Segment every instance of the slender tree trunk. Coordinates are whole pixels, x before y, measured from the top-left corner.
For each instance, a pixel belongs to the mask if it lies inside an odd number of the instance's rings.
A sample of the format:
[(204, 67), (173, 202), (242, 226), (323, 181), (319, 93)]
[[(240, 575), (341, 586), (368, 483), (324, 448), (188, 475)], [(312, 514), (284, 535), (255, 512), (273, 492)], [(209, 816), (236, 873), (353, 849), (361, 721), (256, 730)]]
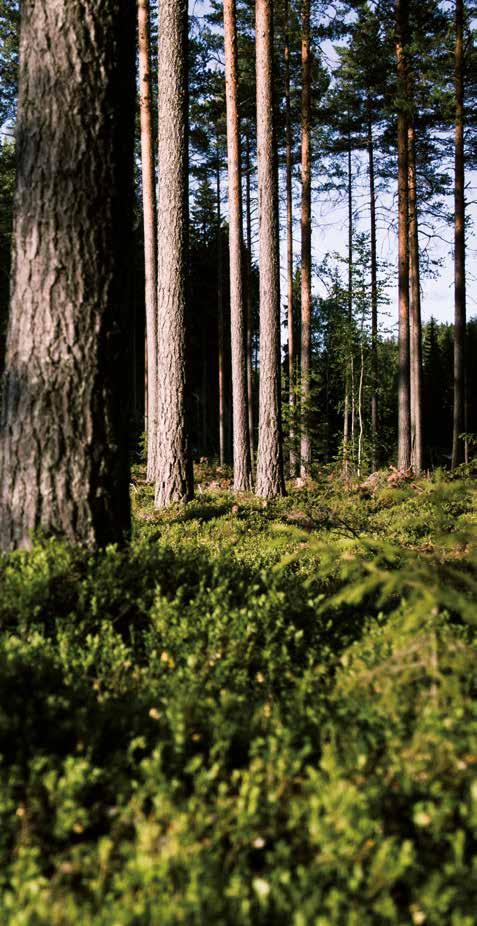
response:
[(465, 456), (464, 440), (460, 436), (465, 430), (465, 342), (466, 320), (465, 259), (465, 172), (464, 149), (464, 64), (463, 33), (464, 7), (463, 0), (456, 0), (455, 11), (455, 227), (455, 309), (454, 332), (454, 388), (452, 468), (464, 462)]
[(280, 319), (278, 197), (275, 166), (275, 148), (273, 82), (272, 0), (256, 0), (256, 63), (257, 85), (257, 143), (259, 214), (260, 288), (260, 367), (259, 432), (256, 485), (257, 495), (267, 499), (285, 493), (283, 469), (281, 424), (280, 415)]
[(377, 446), (378, 436), (378, 296), (377, 273), (377, 249), (376, 216), (375, 172), (374, 165), (374, 148), (371, 113), (371, 101), (368, 97), (368, 148), (369, 170), (370, 206), (370, 238), (371, 260), (371, 388), (371, 424), (372, 446), (372, 467), (373, 471), (377, 468), (378, 460)]
[(410, 356), (409, 333), (409, 279), (408, 214), (408, 123), (406, 105), (407, 71), (406, 56), (406, 48), (408, 29), (408, 0), (396, 0), (396, 51), (399, 101), (398, 112), (398, 226), (399, 248), (399, 368), (398, 401), (398, 467), (402, 470), (408, 470), (411, 464), (410, 403)]
[(251, 209), (251, 167), (249, 126), (247, 126), (246, 143), (246, 217), (247, 239), (247, 339), (246, 347), (247, 353), (247, 380), (250, 457), (253, 466), (254, 454), (254, 421), (253, 398), (253, 334), (254, 324), (252, 278), (252, 232)]
[(155, 504), (157, 508), (190, 499), (193, 493), (192, 477), (187, 436), (185, 380), (186, 376), (186, 343), (185, 339), (188, 215), (187, 35), (188, 24), (186, 0), (161, 0), (159, 7), (159, 100), (158, 123), (159, 128), (158, 269), (158, 449)]
[(360, 359), (360, 372), (358, 392), (358, 411), (359, 431), (358, 442), (357, 465), (357, 474), (360, 478), (362, 467), (362, 453), (364, 432), (363, 411), (363, 397), (364, 375), (364, 350), (362, 337), (361, 336)]
[(128, 445), (127, 340), (129, 332), (127, 270), (131, 257), (133, 174), (135, 6), (114, 0), (88, 4), (87, 18), (81, 5), (61, 0), (22, 3), (17, 134), (17, 169), (14, 237), (15, 249), (0, 432), (0, 544), (3, 549), (30, 546), (32, 530), (62, 534), (72, 542), (96, 547), (124, 539), (130, 525)]
[(294, 478), (297, 474), (297, 456), (295, 444), (296, 402), (295, 361), (293, 287), (293, 192), (292, 188), (293, 148), (290, 81), (290, 46), (289, 23), (289, 1), (285, 0), (285, 48), (284, 52), (285, 66), (285, 127), (286, 149), (286, 199), (287, 229), (287, 261), (288, 345), (289, 412), (289, 441), (290, 447), (289, 464), (290, 478)]
[(351, 405), (351, 458), (354, 459), (355, 404), (354, 387), (354, 364), (352, 339), (353, 305), (353, 206), (352, 183), (352, 161), (351, 134), (348, 127), (347, 171), (348, 175), (348, 332), (350, 341), (349, 352), (349, 366), (345, 379), (344, 419), (343, 436), (343, 447), (345, 475), (348, 473), (350, 453), (350, 424), (349, 417)]
[(138, 32), (141, 150), (144, 236), (145, 278), (146, 336), (147, 351), (146, 355), (147, 395), (146, 415), (147, 419), (147, 481), (154, 482), (156, 473), (157, 437), (156, 429), (157, 423), (157, 253), (155, 176), (151, 80), (149, 6), (149, 0), (138, 0)]
[(224, 467), (225, 461), (225, 384), (225, 349), (223, 295), (223, 265), (221, 219), (221, 187), (220, 164), (220, 145), (217, 137), (217, 172), (216, 176), (217, 192), (217, 299), (218, 321), (218, 380), (219, 414), (219, 465)]
[(239, 115), (238, 110), (238, 65), (235, 0), (224, 0), (224, 28), (227, 126), (228, 175), (230, 279), (231, 347), (232, 363), (233, 452), (235, 493), (249, 491), (252, 485), (249, 434), (248, 429), (246, 338), (246, 323), (243, 281), (242, 205)]
[(302, 187), (301, 222), (301, 430), (300, 453), (300, 475), (302, 479), (309, 479), (311, 464), (310, 408), (311, 391), (310, 386), (311, 351), (311, 140), (310, 136), (311, 120), (311, 68), (310, 45), (310, 0), (302, 0), (302, 44), (301, 48), (302, 62), (301, 140), (301, 165)]
[(411, 122), (408, 127), (408, 184), (409, 206), (409, 262), (410, 284), (410, 380), (411, 422), (411, 462), (413, 470), (416, 475), (420, 474), (423, 468), (422, 413), (422, 341), (421, 318), (420, 271), (417, 208), (415, 147), (415, 134), (414, 127)]

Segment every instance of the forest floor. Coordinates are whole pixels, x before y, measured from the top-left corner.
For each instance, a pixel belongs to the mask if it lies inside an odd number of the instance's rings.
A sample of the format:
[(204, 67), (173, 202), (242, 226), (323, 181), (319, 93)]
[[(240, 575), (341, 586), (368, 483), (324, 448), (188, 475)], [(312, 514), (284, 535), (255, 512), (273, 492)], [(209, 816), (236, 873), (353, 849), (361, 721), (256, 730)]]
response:
[(90, 924), (101, 926), (376, 926), (387, 924), (475, 926), (477, 905), (477, 468), (469, 466), (453, 477), (440, 472), (414, 482), (384, 470), (371, 485), (345, 485), (330, 473), (266, 506), (253, 497), (233, 498), (227, 474), (204, 464), (197, 469), (198, 496), (188, 507), (155, 513), (152, 490), (136, 469), (132, 489), (135, 534), (127, 551), (112, 547), (94, 556), (51, 539), (0, 560), (0, 925), (19, 926)]

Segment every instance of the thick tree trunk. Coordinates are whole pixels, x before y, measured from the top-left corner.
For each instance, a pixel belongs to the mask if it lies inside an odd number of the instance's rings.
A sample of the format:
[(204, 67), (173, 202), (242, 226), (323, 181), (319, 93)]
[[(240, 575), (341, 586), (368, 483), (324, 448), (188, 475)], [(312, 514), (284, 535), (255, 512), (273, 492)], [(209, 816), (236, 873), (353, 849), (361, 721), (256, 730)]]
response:
[(221, 219), (221, 187), (220, 164), (220, 147), (217, 139), (217, 171), (216, 175), (217, 195), (217, 300), (218, 322), (218, 387), (219, 409), (219, 463), (222, 467), (225, 463), (225, 348), (224, 325), (223, 292), (223, 265)]
[(396, 50), (399, 104), (398, 111), (398, 216), (399, 260), (399, 370), (398, 393), (398, 467), (402, 470), (410, 469), (411, 462), (410, 399), (410, 356), (409, 333), (409, 268), (408, 225), (408, 123), (406, 105), (407, 71), (406, 56), (406, 46), (408, 30), (408, 0), (396, 0)]
[(422, 404), (422, 342), (419, 251), (417, 208), (415, 145), (415, 133), (413, 124), (408, 125), (408, 185), (409, 207), (409, 262), (410, 284), (410, 391), (411, 413), (411, 463), (413, 470), (416, 475), (421, 473), (423, 465)]
[(378, 295), (377, 272), (377, 242), (376, 209), (375, 175), (374, 162), (374, 147), (371, 114), (371, 102), (368, 97), (368, 151), (369, 173), (370, 207), (370, 239), (371, 261), (371, 424), (372, 446), (372, 470), (376, 470), (378, 463), (378, 453), (377, 449), (378, 439)]
[(310, 0), (302, 0), (302, 40), (301, 45), (302, 67), (301, 136), (301, 166), (302, 188), (301, 219), (301, 430), (300, 453), (300, 475), (302, 479), (308, 479), (310, 475), (311, 461), (310, 410), (311, 391), (310, 386), (311, 351), (311, 310), (312, 306), (311, 293), (311, 141), (310, 137), (311, 119), (311, 68), (310, 45)]
[(188, 221), (188, 150), (187, 95), (187, 0), (161, 0), (159, 7), (159, 54), (158, 58), (159, 96), (158, 121), (159, 130), (158, 265), (158, 448), (155, 505), (159, 508), (191, 498), (193, 489), (187, 434), (185, 382), (186, 376), (186, 344), (185, 340)]
[(30, 546), (32, 529), (62, 534), (75, 543), (96, 546), (121, 541), (130, 527), (129, 474), (127, 444), (127, 355), (128, 297), (125, 273), (131, 258), (133, 167), (135, 6), (114, 0), (73, 4), (63, 0), (32, 0), (22, 5), (19, 96), (17, 131), (17, 169), (14, 266), (0, 437), (0, 542), (3, 549)]
[(157, 423), (157, 254), (155, 168), (154, 158), (150, 47), (149, 0), (138, 0), (138, 41), (142, 178), (145, 274), (146, 343), (147, 347), (146, 359), (147, 391), (146, 415), (147, 419), (147, 472), (146, 477), (149, 482), (154, 482), (156, 473), (157, 437), (156, 429)]
[(239, 117), (238, 108), (238, 62), (235, 0), (224, 0), (224, 28), (226, 95), (228, 168), (230, 291), (232, 382), (234, 492), (246, 492), (252, 488), (250, 449), (248, 423), (247, 390), (246, 327), (243, 266), (241, 168)]
[(462, 0), (456, 0), (455, 15), (455, 221), (455, 257), (455, 308), (454, 331), (454, 389), (452, 468), (465, 461), (465, 444), (460, 435), (465, 432), (465, 341), (466, 319), (465, 262), (465, 187), (464, 134), (464, 65), (463, 32), (464, 5)]
[(257, 84), (257, 142), (259, 213), (260, 289), (260, 366), (259, 433), (256, 484), (256, 492), (259, 497), (270, 498), (285, 493), (283, 469), (280, 409), (280, 318), (278, 200), (275, 165), (274, 111), (273, 88), (272, 1), (268, 0), (256, 0), (256, 62)]
[(295, 445), (296, 403), (296, 368), (294, 333), (293, 278), (293, 192), (292, 188), (293, 148), (291, 108), (290, 71), (289, 2), (285, 0), (285, 48), (284, 52), (285, 66), (285, 125), (286, 147), (286, 183), (287, 247), (287, 291), (288, 313), (287, 325), (288, 335), (288, 368), (289, 390), (289, 466), (290, 478), (294, 478), (297, 474), (297, 454)]
[(249, 126), (246, 137), (246, 217), (247, 239), (247, 336), (246, 340), (247, 362), (247, 379), (248, 413), (250, 449), (250, 458), (253, 467), (254, 455), (254, 421), (253, 398), (253, 336), (254, 324), (252, 278), (252, 231), (251, 208), (251, 167)]

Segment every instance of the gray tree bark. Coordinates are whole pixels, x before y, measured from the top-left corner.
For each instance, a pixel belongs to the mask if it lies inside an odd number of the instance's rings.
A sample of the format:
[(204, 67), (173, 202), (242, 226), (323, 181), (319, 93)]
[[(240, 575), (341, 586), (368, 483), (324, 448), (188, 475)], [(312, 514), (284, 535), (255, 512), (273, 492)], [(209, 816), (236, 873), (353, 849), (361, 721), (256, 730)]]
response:
[(146, 361), (147, 391), (146, 400), (147, 464), (146, 477), (149, 482), (154, 482), (156, 473), (157, 458), (157, 251), (156, 218), (155, 163), (154, 153), (151, 78), (149, 0), (138, 0), (138, 43), (142, 180), (145, 271), (146, 348)]
[(285, 492), (283, 468), (280, 404), (280, 315), (278, 201), (277, 181), (275, 167), (273, 77), (272, 0), (256, 0), (256, 66), (257, 88), (257, 143), (259, 219), (260, 325), (260, 364), (259, 429), (256, 483), (256, 494), (261, 497), (272, 498)]
[(246, 139), (246, 218), (247, 240), (247, 332), (246, 340), (247, 370), (248, 417), (249, 427), (250, 457), (253, 470), (254, 456), (254, 420), (253, 397), (253, 342), (254, 324), (252, 278), (252, 229), (251, 206), (251, 172), (250, 141), (250, 129), (248, 125)]
[(311, 394), (310, 381), (311, 359), (311, 309), (312, 305), (311, 292), (311, 68), (310, 45), (310, 0), (302, 0), (302, 39), (301, 44), (302, 66), (301, 138), (301, 166), (302, 188), (301, 219), (301, 430), (300, 453), (300, 475), (302, 479), (308, 479), (310, 475), (311, 465), (310, 406)]
[(370, 203), (370, 238), (371, 260), (371, 423), (372, 445), (372, 470), (376, 469), (378, 462), (378, 292), (377, 269), (377, 241), (375, 177), (374, 158), (374, 144), (372, 126), (372, 109), (371, 100), (368, 96), (367, 103), (368, 118), (367, 125), (368, 160)]
[(228, 176), (229, 226), (230, 294), (233, 437), (234, 492), (250, 491), (252, 486), (247, 393), (246, 323), (244, 289), (242, 223), (241, 160), (238, 103), (238, 61), (235, 0), (224, 0), (224, 29), (227, 131)]
[(62, 534), (72, 542), (96, 547), (123, 539), (130, 527), (129, 472), (127, 445), (128, 378), (124, 375), (128, 309), (126, 269), (130, 263), (133, 173), (135, 6), (118, 0), (83, 0), (82, 4), (59, 0), (31, 0), (22, 4), (17, 141), (17, 173), (11, 306), (0, 432), (0, 542), (3, 549), (30, 546), (32, 530)]
[(398, 467), (402, 470), (410, 469), (411, 462), (410, 397), (410, 354), (409, 331), (409, 248), (408, 225), (408, 143), (407, 90), (408, 83), (407, 76), (406, 49), (408, 30), (408, 0), (396, 0), (396, 50), (399, 104), (398, 109), (398, 229), (399, 251), (399, 356), (398, 409)]
[(158, 444), (155, 504), (159, 509), (175, 502), (185, 502), (193, 496), (193, 482), (187, 435), (186, 396), (186, 344), (185, 337), (187, 286), (188, 215), (188, 124), (187, 101), (187, 45), (188, 23), (186, 0), (161, 0), (159, 7), (159, 47), (158, 68), (159, 90), (158, 121), (159, 132), (158, 157), (159, 179), (158, 214)]
[(454, 231), (455, 239), (454, 262), (455, 287), (454, 348), (454, 386), (452, 468), (464, 462), (465, 457), (465, 442), (460, 436), (465, 430), (465, 343), (466, 321), (465, 258), (465, 171), (464, 148), (464, 63), (463, 30), (464, 7), (463, 0), (456, 0), (455, 13), (455, 208)]

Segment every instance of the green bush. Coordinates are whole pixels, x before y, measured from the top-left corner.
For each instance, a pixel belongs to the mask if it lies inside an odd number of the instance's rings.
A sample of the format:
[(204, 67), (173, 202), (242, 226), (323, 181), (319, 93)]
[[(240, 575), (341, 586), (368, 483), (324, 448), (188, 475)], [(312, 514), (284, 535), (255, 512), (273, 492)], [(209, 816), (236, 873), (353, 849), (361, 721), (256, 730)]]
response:
[[(32, 552), (5, 556), (0, 567), (0, 923), (14, 926), (78, 924), (261, 926), (380, 926), (387, 923), (473, 926), (477, 907), (477, 655), (473, 625), (477, 572), (471, 529), (475, 492), (468, 479), (449, 484), (421, 483), (381, 506), (379, 496), (366, 500), (321, 487), (262, 509), (253, 499), (234, 509), (227, 495), (204, 496), (187, 509), (153, 519), (146, 489), (137, 511), (135, 538), (129, 550), (110, 548), (94, 556), (52, 541), (39, 542)], [(452, 546), (440, 536), (451, 519), (458, 531)], [(298, 507), (314, 525), (289, 517)]]

